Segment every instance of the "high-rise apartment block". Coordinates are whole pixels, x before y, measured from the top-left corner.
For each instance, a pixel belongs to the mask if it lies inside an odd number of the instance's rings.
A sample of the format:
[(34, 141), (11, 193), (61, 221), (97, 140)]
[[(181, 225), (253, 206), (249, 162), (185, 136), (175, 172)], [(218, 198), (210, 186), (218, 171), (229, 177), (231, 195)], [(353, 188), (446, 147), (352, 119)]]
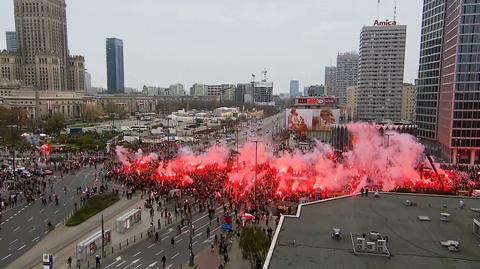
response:
[(325, 84), (325, 95), (333, 95), (335, 94), (336, 76), (336, 72), (337, 68), (334, 66), (329, 66), (325, 67), (325, 76), (324, 80)]
[(262, 80), (254, 83), (253, 96), (253, 100), (256, 105), (274, 106), (275, 104), (274, 100), (273, 99), (273, 82), (270, 82), (265, 79)]
[(325, 95), (325, 87), (322, 85), (310, 85), (305, 87), (304, 88), (304, 96), (321, 96)]
[(106, 38), (106, 50), (107, 72), (107, 88), (110, 93), (120, 93), (124, 92), (125, 85), (124, 82), (124, 64), (123, 41), (116, 38)]
[(403, 25), (380, 25), (371, 26), (363, 26), (360, 37), (360, 53), (358, 69), (358, 109), (357, 107), (358, 118), (362, 120), (373, 121), (389, 120), (398, 121), (401, 119), (401, 102), (403, 85), (406, 35), (407, 26)]
[(337, 65), (335, 75), (335, 90), (334, 95), (339, 98), (340, 102), (344, 104), (346, 101), (346, 91), (348, 87), (357, 85), (358, 71), (359, 59), (359, 55), (354, 52), (350, 52), (346, 53), (339, 53), (337, 56)]
[(171, 85), (170, 84), (168, 91), (168, 95), (171, 96), (185, 96), (186, 94), (184, 89), (184, 85), (179, 83)]
[(290, 80), (290, 97), (295, 97), (299, 95), (300, 94), (299, 87), (299, 81), (297, 80)]
[(17, 36), (15, 31), (6, 31), (6, 43), (7, 51), (10, 52), (16, 52), (17, 50)]
[(424, 0), (423, 9), (422, 29), (419, 74), (417, 93), (416, 121), (418, 125), (418, 135), (430, 149), (438, 151), (445, 159), (453, 163), (470, 164), (480, 164), (480, 70), (479, 66), (480, 58), (480, 19), (480, 2), (473, 0)]
[(416, 89), (415, 85), (409, 84), (404, 84), (402, 92), (402, 99), (401, 120), (403, 121), (407, 121), (411, 122), (415, 120), (416, 97)]

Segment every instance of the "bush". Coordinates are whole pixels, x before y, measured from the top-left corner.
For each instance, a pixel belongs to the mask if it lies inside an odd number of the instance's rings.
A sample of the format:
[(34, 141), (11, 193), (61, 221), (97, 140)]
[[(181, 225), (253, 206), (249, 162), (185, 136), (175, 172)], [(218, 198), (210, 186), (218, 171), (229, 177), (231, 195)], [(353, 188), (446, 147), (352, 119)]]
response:
[(111, 194), (98, 194), (100, 195), (95, 195), (89, 198), (85, 204), (78, 210), (73, 214), (71, 218), (67, 221), (66, 226), (75, 226), (82, 223), (103, 210), (121, 199), (117, 195)]

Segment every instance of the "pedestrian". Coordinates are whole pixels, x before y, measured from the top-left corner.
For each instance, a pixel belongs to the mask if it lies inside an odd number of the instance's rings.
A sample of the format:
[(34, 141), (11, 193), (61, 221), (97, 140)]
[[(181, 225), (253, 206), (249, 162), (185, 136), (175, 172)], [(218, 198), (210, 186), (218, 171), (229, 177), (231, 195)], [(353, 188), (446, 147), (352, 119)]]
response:
[(163, 256), (161, 260), (162, 262), (163, 268), (165, 268), (166, 260), (166, 256)]
[(71, 268), (72, 261), (72, 257), (70, 255), (69, 258), (68, 257), (67, 262), (68, 268)]
[(158, 232), (155, 232), (155, 242), (158, 242), (159, 240), (159, 236)]
[(171, 247), (173, 250), (175, 243), (174, 237), (173, 236), (171, 239)]
[(161, 228), (161, 218), (159, 218), (158, 221), (158, 230), (162, 229)]
[(100, 260), (100, 256), (97, 254), (95, 258), (96, 264), (96, 268), (101, 268)]
[(206, 230), (207, 240), (210, 236), (210, 229), (208, 226)]

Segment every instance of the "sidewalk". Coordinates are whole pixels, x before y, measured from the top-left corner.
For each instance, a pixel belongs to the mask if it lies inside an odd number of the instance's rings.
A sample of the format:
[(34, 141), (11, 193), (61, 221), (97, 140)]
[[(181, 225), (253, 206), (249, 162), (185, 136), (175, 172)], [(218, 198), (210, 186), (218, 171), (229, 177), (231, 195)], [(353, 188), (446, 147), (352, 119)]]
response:
[[(136, 202), (129, 207), (108, 219), (104, 218), (104, 228), (111, 231), (111, 243), (105, 246), (105, 251), (106, 257), (102, 258), (102, 260), (110, 259), (112, 255), (117, 255), (121, 252), (148, 238), (147, 231), (150, 227), (151, 220), (149, 210), (143, 210), (145, 200), (136, 199)], [(79, 268), (76, 259), (76, 245), (83, 240), (92, 234), (100, 230), (101, 226), (97, 225), (96, 229), (76, 240), (67, 247), (54, 255), (54, 260), (55, 268), (64, 269), (68, 268), (66, 263), (69, 256), (72, 256), (72, 268)], [(134, 225), (126, 232), (122, 234), (116, 231), (116, 219), (131, 209), (137, 208), (141, 207), (142, 218), (140, 222)], [(101, 250), (99, 249), (96, 254), (89, 257), (89, 261), (82, 261), (80, 268), (93, 268), (95, 265), (95, 256), (97, 254), (101, 255)], [(156, 231), (158, 231), (157, 226), (158, 219), (161, 219), (161, 230), (165, 230), (165, 218), (161, 218), (161, 212), (155, 211), (153, 222)], [(153, 236), (152, 234), (151, 240), (153, 240)]]
[[(194, 264), (196, 264), (192, 267), (189, 266), (187, 261), (183, 266), (183, 268), (208, 269), (217, 269), (224, 261), (223, 255), (218, 254), (218, 247), (215, 247), (215, 250), (212, 254), (210, 247), (196, 254)], [(233, 243), (231, 249), (228, 254), (229, 256), (229, 260), (224, 268), (227, 269), (243, 269), (250, 268), (250, 264), (247, 260), (243, 260), (240, 248), (238, 244), (238, 238)]]
[[(66, 263), (66, 259), (75, 252), (75, 246), (78, 241), (78, 238), (83, 238), (100, 229), (100, 221), (99, 214), (98, 214), (87, 221), (75, 227), (67, 227), (63, 225), (59, 225), (34, 247), (12, 263), (6, 267), (6, 269), (27, 268), (41, 268), (42, 256), (43, 253), (54, 253), (54, 263), (60, 265)], [(141, 201), (139, 196), (130, 200), (122, 199), (116, 203), (101, 212), (104, 216), (104, 219), (109, 220), (113, 219), (140, 201)], [(66, 255), (65, 259), (63, 255)]]

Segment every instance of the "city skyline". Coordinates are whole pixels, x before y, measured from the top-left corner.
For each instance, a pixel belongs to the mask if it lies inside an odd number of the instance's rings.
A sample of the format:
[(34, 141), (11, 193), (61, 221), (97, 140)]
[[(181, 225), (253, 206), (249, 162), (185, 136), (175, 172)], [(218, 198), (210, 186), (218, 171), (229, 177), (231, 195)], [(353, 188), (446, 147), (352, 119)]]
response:
[[(179, 82), (185, 85), (191, 85), (197, 82), (208, 84), (249, 82), (253, 73), (259, 75), (265, 67), (269, 72), (269, 80), (275, 81), (275, 93), (288, 93), (290, 79), (299, 79), (301, 86), (324, 83), (324, 67), (333, 64), (339, 51), (358, 51), (359, 31), (363, 25), (372, 25), (377, 15), (377, 1), (373, 0), (359, 4), (352, 0), (351, 4), (319, 3), (312, 1), (302, 1), (294, 5), (285, 1), (269, 1), (258, 3), (224, 3), (212, 0), (208, 9), (197, 3), (155, 3), (146, 1), (139, 4), (119, 3), (113, 8), (113, 1), (103, 1), (99, 3), (77, 2), (69, 0), (67, 4), (69, 46), (70, 50), (85, 56), (86, 67), (92, 75), (92, 85), (103, 87), (107, 85), (104, 40), (110, 36), (117, 36), (129, 45), (125, 47), (125, 86), (140, 89), (143, 85), (164, 86)], [(408, 25), (405, 82), (412, 82), (417, 77), (421, 13), (421, 3), (399, 3), (397, 16), (399, 23)], [(2, 32), (14, 29), (13, 1), (3, 1), (0, 5), (0, 23)], [(380, 19), (393, 19), (393, 1), (382, 1)], [(264, 39), (264, 42), (247, 42), (249, 38)], [(110, 20), (105, 20), (105, 10), (109, 11)], [(5, 44), (4, 36), (0, 35), (0, 44)], [(326, 42), (326, 36), (336, 42)], [(230, 14), (230, 16), (219, 16), (215, 14)], [(317, 14), (313, 17), (305, 14)], [(88, 20), (83, 19), (89, 13)]]

